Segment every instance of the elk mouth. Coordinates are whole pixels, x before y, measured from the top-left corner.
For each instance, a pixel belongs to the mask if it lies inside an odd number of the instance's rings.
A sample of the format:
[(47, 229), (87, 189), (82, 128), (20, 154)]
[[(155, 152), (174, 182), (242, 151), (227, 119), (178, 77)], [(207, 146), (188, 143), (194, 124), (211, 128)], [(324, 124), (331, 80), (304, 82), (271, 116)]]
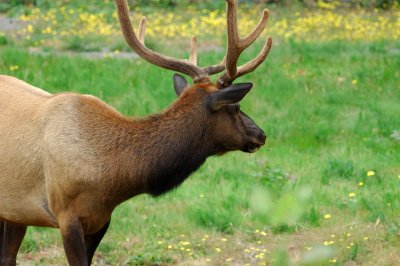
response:
[(262, 146), (260, 145), (261, 144), (251, 143), (245, 147), (242, 151), (245, 152), (250, 153), (254, 153), (259, 150), (259, 148)]

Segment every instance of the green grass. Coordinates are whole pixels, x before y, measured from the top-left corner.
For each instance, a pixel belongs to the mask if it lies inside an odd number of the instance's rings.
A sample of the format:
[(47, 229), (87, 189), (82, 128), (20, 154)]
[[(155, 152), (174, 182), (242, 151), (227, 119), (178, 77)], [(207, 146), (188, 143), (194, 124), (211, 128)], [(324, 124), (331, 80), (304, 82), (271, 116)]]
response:
[[(400, 42), (386, 43), (353, 43), (337, 42), (313, 44), (291, 42), (275, 45), (266, 63), (255, 72), (240, 80), (255, 82), (254, 90), (243, 100), (242, 107), (268, 134), (267, 147), (252, 155), (236, 152), (220, 157), (210, 158), (203, 167), (176, 190), (159, 198), (142, 195), (128, 201), (117, 208), (113, 215), (111, 226), (99, 249), (96, 260), (111, 265), (144, 265), (163, 264), (204, 265), (258, 264), (266, 261), (280, 265), (289, 259), (293, 260), (318, 261), (318, 255), (323, 259), (317, 265), (341, 265), (351, 260), (364, 265), (393, 265), (400, 259), (397, 251), (400, 247), (400, 177), (400, 143), (395, 133), (400, 130), (400, 58), (399, 54)], [(161, 111), (175, 99), (172, 87), (172, 72), (160, 70), (141, 60), (100, 59), (96, 60), (68, 57), (34, 55), (10, 46), (2, 46), (0, 50), (0, 73), (15, 76), (51, 92), (70, 91), (94, 94), (127, 115), (137, 117)], [(65, 263), (58, 231), (53, 229), (30, 228), (22, 246), (21, 261), (32, 261), (38, 264), (56, 264)], [(202, 64), (215, 63), (222, 57), (221, 53), (200, 54)], [(250, 57), (258, 53), (255, 48), (246, 55)], [(19, 70), (9, 71), (11, 65), (19, 65)], [(335, 241), (327, 247), (323, 246), (324, 241)], [(375, 171), (375, 176), (367, 176), (367, 171)], [(263, 248), (268, 250), (262, 258)], [(349, 193), (355, 193), (355, 197), (349, 197)], [(336, 262), (327, 262), (335, 257)], [(325, 219), (327, 213), (331, 218)]]

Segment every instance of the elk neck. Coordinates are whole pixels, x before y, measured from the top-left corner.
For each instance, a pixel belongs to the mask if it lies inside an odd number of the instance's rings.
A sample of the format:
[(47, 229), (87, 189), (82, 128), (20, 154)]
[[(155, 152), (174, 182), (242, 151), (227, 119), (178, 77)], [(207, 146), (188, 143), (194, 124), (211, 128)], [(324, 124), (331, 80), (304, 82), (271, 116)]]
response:
[(203, 164), (208, 156), (217, 154), (208, 138), (208, 129), (205, 115), (200, 115), (192, 108), (177, 108), (173, 106), (161, 114), (153, 115), (143, 119), (127, 121), (123, 126), (119, 125), (113, 137), (108, 137), (108, 151), (112, 151), (108, 157), (109, 167), (112, 171), (108, 171), (115, 181), (112, 194), (120, 195), (120, 202), (141, 193), (146, 193), (156, 196), (160, 195), (180, 185), (186, 178)]

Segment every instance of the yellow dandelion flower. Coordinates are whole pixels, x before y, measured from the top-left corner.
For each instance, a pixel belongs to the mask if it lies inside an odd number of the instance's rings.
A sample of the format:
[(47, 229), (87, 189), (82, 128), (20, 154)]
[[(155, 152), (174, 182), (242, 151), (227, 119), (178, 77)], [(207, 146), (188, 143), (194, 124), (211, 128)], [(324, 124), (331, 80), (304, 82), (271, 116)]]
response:
[(368, 171), (367, 174), (367, 176), (370, 177), (375, 175), (375, 172), (371, 170), (372, 171)]
[(355, 80), (352, 80), (352, 84), (354, 85), (357, 84), (357, 80), (353, 79)]
[(215, 247), (216, 252), (220, 253), (221, 251), (221, 249), (217, 247), (216, 249)]
[(27, 27), (27, 31), (30, 33), (34, 32), (33, 31), (33, 27), (30, 23)]
[(221, 241), (226, 242), (228, 240), (225, 238), (221, 238)]
[(359, 186), (363, 186), (365, 184), (363, 182), (359, 182), (358, 185)]
[(330, 219), (331, 218), (331, 214), (325, 214), (324, 217), (324, 219)]
[(369, 240), (369, 238), (368, 237), (364, 237), (364, 240)]
[(172, 245), (168, 245), (168, 249), (172, 249)]
[(9, 67), (10, 71), (15, 71), (19, 69), (19, 66), (17, 65), (12, 65)]
[(349, 233), (347, 233), (346, 236), (349, 237), (352, 235)]
[(232, 261), (232, 258), (228, 258), (227, 257), (226, 262), (228, 262)]
[(349, 195), (350, 198), (353, 198), (357, 195), (353, 192), (350, 192)]
[(336, 263), (338, 261), (335, 259), (330, 259), (329, 262), (332, 263)]

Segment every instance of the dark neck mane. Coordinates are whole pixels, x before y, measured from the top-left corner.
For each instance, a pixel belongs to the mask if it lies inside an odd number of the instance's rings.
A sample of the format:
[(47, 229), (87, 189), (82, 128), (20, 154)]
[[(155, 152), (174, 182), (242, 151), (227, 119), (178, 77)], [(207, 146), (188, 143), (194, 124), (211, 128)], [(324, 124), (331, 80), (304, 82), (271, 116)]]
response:
[[(148, 193), (154, 196), (160, 195), (180, 185), (186, 178), (203, 164), (208, 156), (215, 154), (212, 148), (206, 141), (206, 131), (204, 124), (187, 117), (179, 115), (179, 119), (175, 118), (174, 114), (151, 115), (149, 118), (137, 121), (133, 121), (129, 132), (130, 140), (129, 146), (126, 146), (121, 154), (120, 160), (129, 165), (122, 166), (122, 169), (127, 169), (119, 180), (129, 180), (129, 183), (125, 183), (127, 187), (132, 186), (130, 192), (126, 191), (128, 194), (132, 193), (136, 193), (139, 184), (142, 189), (140, 193)], [(135, 195), (127, 195), (128, 199)]]

